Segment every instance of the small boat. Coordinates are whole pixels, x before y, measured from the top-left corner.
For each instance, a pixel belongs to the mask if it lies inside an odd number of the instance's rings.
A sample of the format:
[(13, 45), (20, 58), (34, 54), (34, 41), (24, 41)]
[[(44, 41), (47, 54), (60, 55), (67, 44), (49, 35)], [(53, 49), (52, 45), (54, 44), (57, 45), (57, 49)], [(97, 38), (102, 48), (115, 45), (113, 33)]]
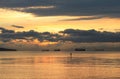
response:
[(0, 48), (0, 51), (18, 51), (15, 49), (10, 49), (4, 48)]
[(54, 49), (54, 51), (62, 51), (59, 49)]
[(86, 49), (80, 48), (75, 48), (75, 51), (86, 51)]

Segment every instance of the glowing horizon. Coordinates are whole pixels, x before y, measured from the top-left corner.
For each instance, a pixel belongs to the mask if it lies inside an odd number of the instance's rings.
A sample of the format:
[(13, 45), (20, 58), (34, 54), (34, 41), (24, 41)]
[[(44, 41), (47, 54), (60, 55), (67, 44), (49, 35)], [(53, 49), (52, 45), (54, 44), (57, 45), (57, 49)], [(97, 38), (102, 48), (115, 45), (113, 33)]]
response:
[[(120, 22), (120, 20), (116, 18), (111, 18), (105, 17), (105, 18), (89, 20), (81, 20), (71, 21), (73, 20), (63, 21), (66, 19), (70, 19), (85, 18), (89, 18), (89, 16), (46, 16), (48, 17), (44, 16), (45, 17), (41, 16), (35, 16), (31, 14), (27, 13), (21, 12), (16, 11), (7, 9), (0, 9), (1, 13), (0, 14), (1, 14), (0, 18), (2, 18), (1, 21), (0, 26), (1, 26), (5, 28), (10, 29), (17, 31), (22, 31), (35, 30), (40, 32), (47, 31), (52, 32), (56, 32), (67, 29), (67, 28), (71, 28), (85, 30), (93, 29), (101, 31), (101, 27), (103, 31), (109, 31), (116, 32), (114, 31), (119, 30)], [(25, 27), (21, 29), (20, 29), (12, 27), (11, 26), (14, 25), (19, 25)]]
[[(68, 0), (45, 0), (47, 1), (41, 0), (30, 0), (32, 1), (26, 0), (13, 0), (5, 1), (7, 0), (3, 0), (1, 1), (0, 2), (0, 41), (1, 47), (5, 47), (6, 46), (21, 49), (27, 49), (31, 50), (31, 46), (34, 50), (38, 50), (43, 47), (47, 47), (51, 46), (50, 50), (51, 49), (56, 47), (63, 48), (69, 47), (69, 44), (74, 45), (74, 43), (78, 43), (77, 47), (80, 47), (79, 43), (83, 43), (88, 42), (88, 43), (93, 42), (106, 42), (104, 43), (111, 42), (120, 42), (120, 36), (119, 38), (120, 30), (120, 7), (119, 3), (120, 3), (118, 0)], [(67, 41), (67, 46), (65, 45), (66, 43)]]

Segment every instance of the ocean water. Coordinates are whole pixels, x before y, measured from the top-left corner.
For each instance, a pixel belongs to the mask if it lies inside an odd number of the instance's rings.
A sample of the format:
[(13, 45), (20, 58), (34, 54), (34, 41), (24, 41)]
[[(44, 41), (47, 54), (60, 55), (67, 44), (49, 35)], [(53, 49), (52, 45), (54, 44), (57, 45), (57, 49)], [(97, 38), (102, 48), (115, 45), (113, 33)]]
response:
[[(111, 52), (107, 51), (101, 52), (93, 52), (95, 51), (87, 52), (61, 52), (63, 51), (58, 52), (52, 51), (48, 52), (32, 51), (20, 51), (14, 52), (10, 51), (12, 52), (0, 52), (0, 79), (120, 79), (120, 52)], [(72, 53), (72, 55), (69, 54)]]

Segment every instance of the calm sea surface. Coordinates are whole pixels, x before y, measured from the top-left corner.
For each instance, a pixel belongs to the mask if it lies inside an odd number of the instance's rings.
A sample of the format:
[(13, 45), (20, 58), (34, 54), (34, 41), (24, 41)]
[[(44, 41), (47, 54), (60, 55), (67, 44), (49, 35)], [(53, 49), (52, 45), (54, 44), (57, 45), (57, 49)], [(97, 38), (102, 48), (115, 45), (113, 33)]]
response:
[[(0, 79), (120, 79), (120, 52), (61, 52), (63, 51), (57, 52), (51, 52), (53, 51), (48, 52), (30, 51), (21, 51), (17, 52), (0, 52)], [(72, 53), (72, 56), (69, 54)]]

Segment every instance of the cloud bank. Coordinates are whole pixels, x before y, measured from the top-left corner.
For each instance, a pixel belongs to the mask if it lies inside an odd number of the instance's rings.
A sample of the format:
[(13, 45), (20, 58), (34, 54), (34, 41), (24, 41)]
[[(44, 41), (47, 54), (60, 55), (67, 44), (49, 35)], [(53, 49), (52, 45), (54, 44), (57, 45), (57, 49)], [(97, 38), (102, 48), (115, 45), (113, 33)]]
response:
[(41, 42), (45, 41), (46, 40), (52, 42), (57, 42), (61, 41), (63, 42), (68, 41), (81, 43), (79, 42), (120, 42), (120, 32), (116, 32), (116, 33), (104, 31), (104, 32), (97, 31), (93, 29), (89, 30), (85, 30), (73, 29), (67, 29), (63, 31), (59, 31), (59, 33), (53, 33), (55, 34), (48, 32), (38, 32), (33, 30), (20, 32), (16, 32), (13, 30), (9, 30), (4, 28), (0, 28), (1, 32), (0, 37), (0, 41), (7, 42), (8, 42), (12, 40), (21, 39), (28, 40), (26, 41), (37, 39)]
[(93, 29), (89, 30), (71, 29), (66, 29), (57, 33), (43, 32), (38, 32), (33, 30), (20, 32), (16, 32), (13, 30), (9, 30), (1, 27), (0, 30), (0, 47), (10, 48), (14, 48), (18, 50), (37, 50), (48, 49), (53, 50), (59, 48), (62, 50), (74, 50), (74, 48), (86, 48), (88, 50), (102, 49), (109, 50), (119, 50), (120, 44), (120, 32), (109, 32), (105, 31), (103, 32), (97, 31)]
[(37, 16), (96, 16), (94, 17), (101, 16), (113, 18), (120, 18), (120, 1), (118, 0), (11, 0), (7, 1), (5, 0), (1, 0), (0, 3), (0, 8), (4, 8), (20, 11), (28, 13), (31, 13)]

